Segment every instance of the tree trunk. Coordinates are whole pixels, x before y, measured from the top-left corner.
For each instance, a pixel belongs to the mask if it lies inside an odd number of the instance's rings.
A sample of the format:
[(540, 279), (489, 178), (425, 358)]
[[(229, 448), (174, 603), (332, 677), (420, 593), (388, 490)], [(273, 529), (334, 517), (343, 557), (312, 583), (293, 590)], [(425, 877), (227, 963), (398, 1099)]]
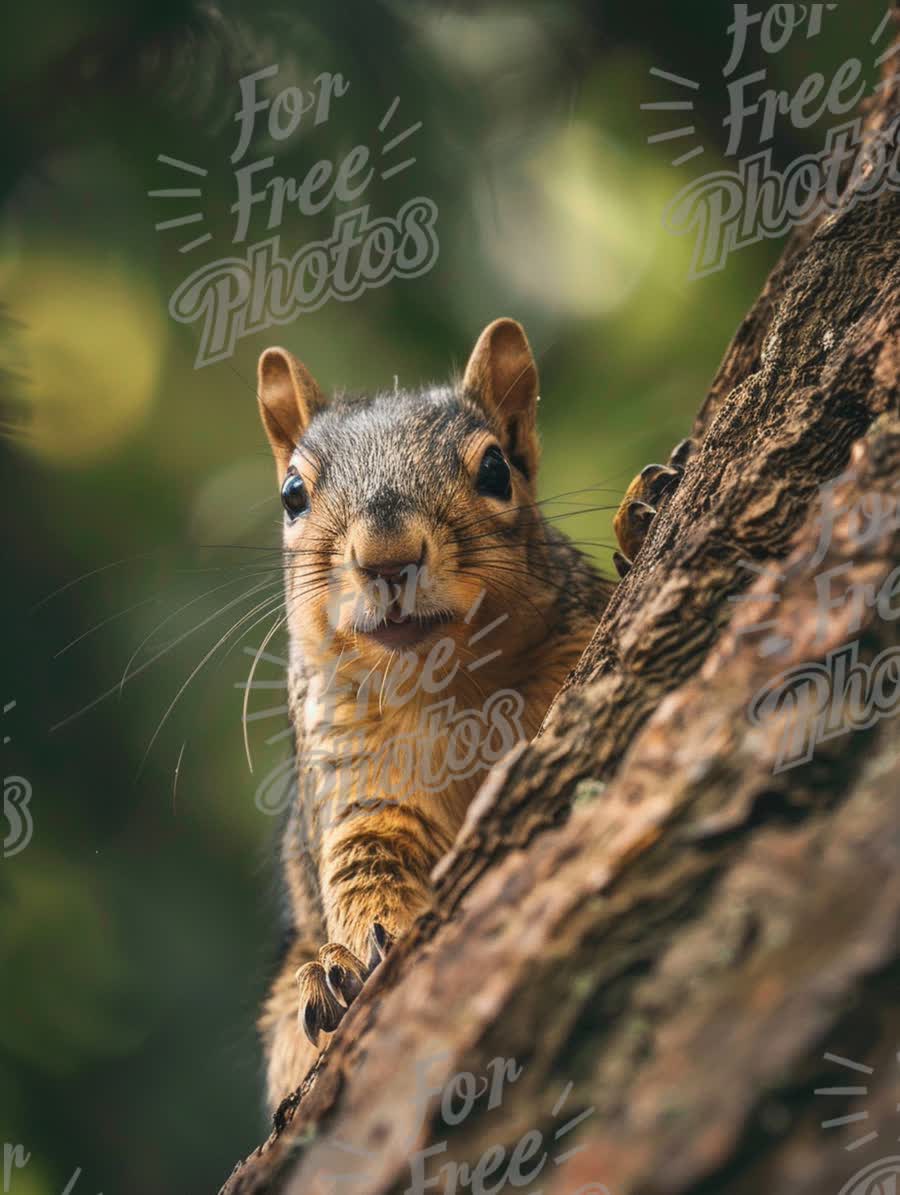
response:
[[(797, 233), (734, 340), (694, 425), (694, 450), (679, 488), (664, 502), (642, 550), (535, 740), (517, 749), (485, 782), (454, 849), (438, 868), (436, 903), (374, 974), (300, 1091), (282, 1106), (270, 1139), (233, 1173), (225, 1193), (543, 1190), (545, 1195), (757, 1192), (814, 1195), (879, 1191), (878, 1181), (900, 1176), (897, 1051), (900, 1041), (900, 859), (900, 688), (899, 518), (900, 194), (855, 197), (865, 175), (849, 180), (839, 213)], [(888, 78), (868, 104), (866, 129), (884, 131), (900, 116), (900, 83)], [(466, 1116), (464, 1077), (441, 1115), (440, 1088), (466, 1071), (494, 1081)], [(866, 705), (864, 665), (881, 685), (875, 710)], [(822, 1087), (858, 1088), (858, 1094), (815, 1095)], [(453, 1163), (477, 1167), (480, 1172), (450, 1176)], [(437, 1149), (424, 1171), (420, 1151)]]

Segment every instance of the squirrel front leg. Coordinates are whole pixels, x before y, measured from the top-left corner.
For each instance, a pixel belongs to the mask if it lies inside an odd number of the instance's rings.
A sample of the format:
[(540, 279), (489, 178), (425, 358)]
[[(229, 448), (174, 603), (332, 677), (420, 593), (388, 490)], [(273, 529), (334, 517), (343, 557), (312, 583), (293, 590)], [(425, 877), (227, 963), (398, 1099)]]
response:
[(431, 900), (430, 874), (435, 864), (451, 845), (452, 837), (434, 818), (411, 802), (388, 805), (374, 812), (351, 812), (348, 817), (325, 833), (320, 858), (320, 882), (329, 939), (342, 945), (374, 966), (388, 944), (406, 931)]
[(298, 970), (295, 981), (299, 989), (299, 1026), (315, 1048), (321, 1032), (333, 1032), (373, 969), (380, 963), (395, 939), (404, 933), (431, 901), (430, 872), (449, 847), (453, 836), (422, 809), (410, 803), (391, 804), (376, 811), (347, 811), (341, 821), (323, 833), (319, 858), (319, 877), (329, 942)]

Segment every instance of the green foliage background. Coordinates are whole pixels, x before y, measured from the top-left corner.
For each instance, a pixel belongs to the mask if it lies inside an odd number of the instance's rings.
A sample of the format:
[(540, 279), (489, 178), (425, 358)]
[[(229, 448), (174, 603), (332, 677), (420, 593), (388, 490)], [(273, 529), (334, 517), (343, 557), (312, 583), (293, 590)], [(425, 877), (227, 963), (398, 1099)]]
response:
[[(732, 255), (724, 271), (688, 284), (689, 244), (662, 229), (665, 202), (700, 173), (724, 167), (725, 66), (732, 5), (705, 0), (652, 4), (574, 0), (568, 3), (225, 3), (215, 12), (181, 1), (49, 0), (15, 7), (3, 49), (4, 412), (5, 546), (2, 701), (18, 703), (3, 719), (5, 772), (30, 779), (35, 838), (22, 854), (0, 861), (0, 1143), (23, 1143), (32, 1158), (11, 1180), (12, 1195), (52, 1195), (81, 1167), (75, 1192), (211, 1192), (263, 1130), (253, 1021), (276, 941), (271, 822), (253, 803), (258, 782), (287, 755), (283, 711), (251, 722), (255, 774), (249, 774), (240, 739), (241, 683), (270, 620), (229, 637), (163, 715), (208, 650), (252, 604), (263, 549), (279, 542), (279, 506), (254, 400), (255, 359), (266, 343), (283, 342), (307, 363), (325, 388), (369, 389), (439, 377), (462, 365), (482, 325), (503, 313), (523, 320), (540, 360), (544, 497), (565, 494), (551, 509), (610, 573), (611, 513), (631, 475), (685, 435), (715, 367), (780, 248), (769, 241)], [(375, 214), (392, 214), (412, 195), (429, 196), (439, 207), (440, 258), (429, 273), (299, 317), (294, 324), (239, 341), (233, 359), (195, 371), (196, 333), (166, 315), (171, 290), (204, 261), (229, 253), (238, 77), (277, 62), (280, 86), (339, 71), (351, 86), (319, 129), (305, 124), (278, 149), (278, 172), (301, 177), (314, 161), (377, 142), (376, 124), (395, 96), (401, 99), (393, 131), (423, 121), (410, 146), (416, 165), (366, 193)], [(752, 42), (745, 69), (770, 68), (770, 83), (794, 90), (812, 69), (829, 75), (851, 54), (870, 64), (883, 0), (844, 0), (816, 40), (798, 35), (773, 59)], [(186, 182), (156, 160), (160, 152), (208, 168), (201, 208), (214, 239), (199, 253), (179, 254), (185, 230), (155, 232), (154, 223), (185, 211), (146, 194)], [(772, 150), (777, 165), (821, 147), (828, 118), (802, 133), (780, 120)], [(648, 72), (653, 65), (700, 82), (691, 115), (641, 111), (640, 104), (687, 95)], [(330, 233), (334, 207), (315, 219), (292, 215), (280, 230), (291, 250)], [(274, 686), (253, 695), (254, 713), (282, 705), (279, 635), (257, 675)], [(681, 123), (696, 125), (694, 138), (648, 146), (647, 137)], [(669, 161), (697, 143), (706, 152), (677, 170)], [(266, 236), (263, 216), (249, 240)]]

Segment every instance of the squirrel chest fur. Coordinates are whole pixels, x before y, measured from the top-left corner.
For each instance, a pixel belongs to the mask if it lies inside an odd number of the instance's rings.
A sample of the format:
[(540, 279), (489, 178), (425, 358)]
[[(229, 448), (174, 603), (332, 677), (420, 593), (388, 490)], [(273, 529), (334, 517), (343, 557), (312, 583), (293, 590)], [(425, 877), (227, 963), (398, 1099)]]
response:
[(298, 1085), (315, 1058), (321, 1034), (332, 1031), (390, 945), (429, 904), (431, 869), (450, 846), (487, 769), (519, 740), (533, 736), (560, 686), (586, 646), (613, 588), (542, 515), (535, 490), (539, 451), (536, 423), (538, 374), (525, 333), (513, 320), (497, 320), (482, 332), (460, 382), (326, 403), (306, 368), (282, 348), (266, 350), (259, 365), (259, 406), (276, 462), (284, 512), (285, 619), (290, 635), (290, 708), (296, 736), (297, 782), (281, 848), (291, 918), (287, 948), (260, 1019), (268, 1066), (268, 1098), (273, 1106)]

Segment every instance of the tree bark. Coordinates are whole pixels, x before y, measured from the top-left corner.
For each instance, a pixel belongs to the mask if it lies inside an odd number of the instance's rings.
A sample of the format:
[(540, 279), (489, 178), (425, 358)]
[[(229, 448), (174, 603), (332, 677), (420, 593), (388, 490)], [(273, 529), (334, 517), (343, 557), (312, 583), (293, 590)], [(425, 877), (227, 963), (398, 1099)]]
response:
[[(679, 488), (665, 500), (640, 553), (533, 743), (521, 746), (490, 774), (453, 849), (438, 869), (436, 903), (374, 974), (300, 1091), (282, 1106), (271, 1138), (233, 1172), (225, 1193), (451, 1191), (446, 1175), (429, 1187), (416, 1184), (417, 1150), (446, 1146), (430, 1165), (475, 1164), (494, 1146), (506, 1147), (503, 1164), (486, 1171), (484, 1190), (513, 1190), (497, 1183), (523, 1133), (543, 1134), (525, 1174), (548, 1152), (540, 1177), (518, 1189), (565, 1195), (575, 1192), (834, 1195), (867, 1164), (900, 1152), (896, 1082), (900, 1007), (894, 999), (900, 972), (900, 735), (891, 708), (867, 720), (850, 693), (833, 684), (833, 734), (791, 768), (783, 768), (785, 749), (822, 722), (813, 682), (780, 702), (758, 700), (776, 675), (801, 667), (821, 679), (847, 644), (867, 667), (888, 659), (887, 680), (900, 676), (899, 518), (900, 195), (891, 191), (853, 201), (860, 178), (848, 182), (838, 214), (798, 231), (731, 345), (692, 429), (694, 449)], [(456, 1126), (442, 1119), (437, 1092), (461, 1071), (490, 1076), (494, 1058), (516, 1060), (492, 1108), (484, 1095)], [(885, 131), (900, 116), (896, 55), (866, 111), (866, 129)], [(825, 536), (821, 486), (844, 474), (827, 503), (840, 514)], [(866, 1096), (814, 1095), (816, 1087), (866, 1086)], [(823, 1130), (819, 1122), (861, 1112), (868, 1117)], [(823, 1058), (826, 1051), (871, 1069), (863, 1073)], [(825, 603), (821, 578), (833, 568), (835, 580)], [(584, 1113), (570, 1133), (553, 1133)]]

